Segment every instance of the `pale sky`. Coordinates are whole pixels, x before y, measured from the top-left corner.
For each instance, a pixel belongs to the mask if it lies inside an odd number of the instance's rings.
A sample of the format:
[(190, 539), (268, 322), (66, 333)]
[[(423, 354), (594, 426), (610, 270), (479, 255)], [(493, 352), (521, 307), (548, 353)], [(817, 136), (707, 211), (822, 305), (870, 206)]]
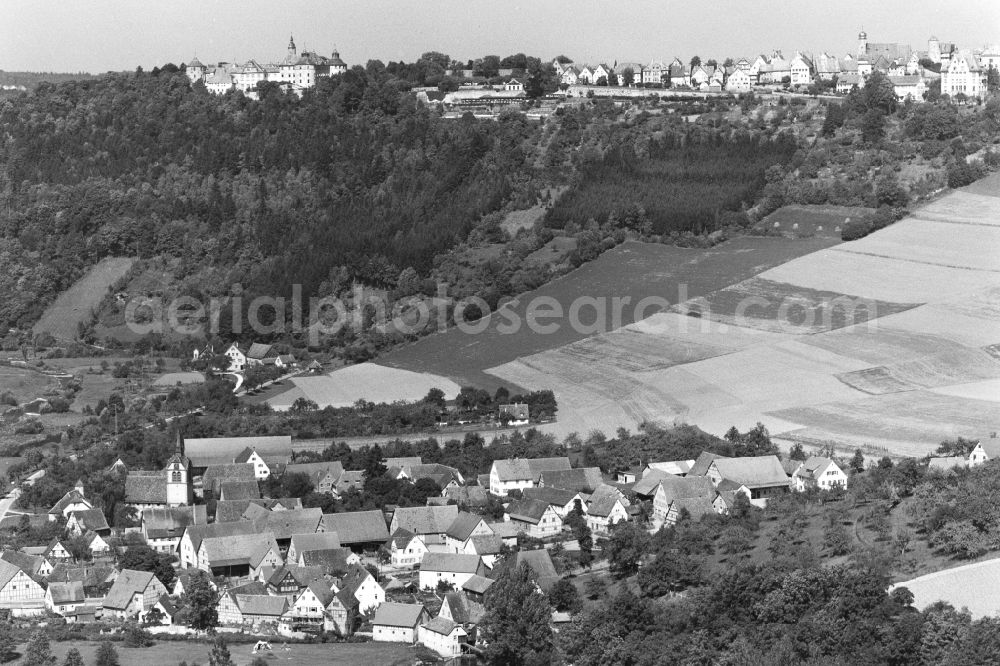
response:
[(184, 62), (196, 55), (204, 62), (278, 61), (284, 54), (290, 33), (298, 46), (328, 55), (335, 45), (348, 65), (363, 64), (370, 59), (414, 61), (424, 51), (438, 50), (462, 61), (488, 54), (503, 55), (521, 52), (549, 59), (563, 52), (578, 62), (671, 60), (675, 55), (686, 61), (696, 53), (703, 59), (748, 56), (781, 48), (787, 56), (797, 50), (842, 54), (857, 51), (857, 32), (863, 26), (871, 41), (909, 43), (915, 50), (924, 50), (931, 34), (969, 49), (1000, 42), (1000, 0), (966, 0), (954, 3), (930, 0), (719, 0), (699, 2), (665, 0), (490, 2), (479, 0), (243, 0), (222, 3), (209, 0), (0, 0), (0, 69), (10, 71), (101, 72)]

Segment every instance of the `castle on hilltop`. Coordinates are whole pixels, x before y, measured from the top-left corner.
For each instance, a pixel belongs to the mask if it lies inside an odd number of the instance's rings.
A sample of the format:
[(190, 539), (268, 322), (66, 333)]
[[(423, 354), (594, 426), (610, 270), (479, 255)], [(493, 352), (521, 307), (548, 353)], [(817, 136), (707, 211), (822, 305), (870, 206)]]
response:
[(292, 92), (301, 96), (303, 90), (314, 87), (317, 79), (342, 74), (348, 69), (335, 47), (330, 58), (304, 49), (300, 55), (291, 36), (285, 57), (278, 63), (261, 64), (253, 58), (242, 64), (221, 62), (213, 67), (206, 66), (196, 57), (186, 64), (186, 73), (192, 84), (202, 81), (209, 91), (215, 94), (223, 94), (230, 90), (239, 90), (251, 97), (255, 97), (258, 82), (270, 81), (278, 83), (285, 92)]

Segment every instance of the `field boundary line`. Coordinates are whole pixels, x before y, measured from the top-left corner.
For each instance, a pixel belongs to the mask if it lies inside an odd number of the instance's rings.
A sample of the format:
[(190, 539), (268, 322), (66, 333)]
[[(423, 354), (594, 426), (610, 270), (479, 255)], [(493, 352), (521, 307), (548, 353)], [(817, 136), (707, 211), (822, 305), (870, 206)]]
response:
[(1000, 273), (1000, 269), (988, 269), (954, 265), (936, 262), (896, 257), (884, 254), (856, 250), (846, 249), (842, 245), (831, 248), (830, 250), (852, 254), (868, 256), (885, 259), (922, 265), (928, 265), (977, 272)]

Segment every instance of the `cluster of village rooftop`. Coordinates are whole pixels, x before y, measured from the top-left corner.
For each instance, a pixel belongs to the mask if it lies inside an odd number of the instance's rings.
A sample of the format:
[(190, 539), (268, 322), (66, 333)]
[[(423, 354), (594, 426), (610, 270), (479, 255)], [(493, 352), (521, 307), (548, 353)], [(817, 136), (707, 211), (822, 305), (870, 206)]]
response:
[[(563, 524), (569, 512), (580, 511), (595, 537), (607, 536), (614, 525), (637, 517), (639, 501), (652, 501), (652, 528), (675, 523), (685, 510), (692, 518), (729, 511), (741, 493), (758, 508), (780, 493), (846, 487), (848, 475), (829, 457), (785, 462), (774, 456), (728, 458), (704, 452), (695, 460), (655, 462), (605, 478), (599, 468), (572, 468), (568, 457), (496, 460), (489, 473), (467, 481), (457, 469), (440, 464), (424, 464), (419, 457), (386, 458), (387, 474), (396, 479), (432, 479), (442, 490), (441, 496), (428, 498), (426, 506), (326, 514), (293, 498), (266, 499), (260, 496), (258, 480), (293, 472), (306, 473), (319, 491), (335, 495), (362, 484), (362, 472), (345, 470), (340, 462), (292, 463), (290, 437), (188, 439), (186, 443), (179, 437), (174, 454), (160, 472), (129, 470), (119, 459), (111, 469), (126, 475), (127, 502), (140, 512), (140, 527), (128, 529), (155, 550), (176, 556), (177, 581), (170, 591), (150, 572), (116, 568), (115, 562), (137, 538), (122, 540), (79, 483), (45, 514), (28, 516), (33, 524), (65, 520), (66, 537), (83, 535), (93, 558), (89, 564), (75, 563), (64, 538), (40, 547), (0, 552), (0, 606), (21, 617), (53, 612), (71, 622), (135, 620), (169, 625), (175, 622), (177, 601), (194, 575), (209, 574), (220, 595), (217, 611), (220, 625), (255, 633), (294, 636), (295, 632), (326, 630), (350, 636), (361, 614), (370, 620), (373, 641), (420, 642), (444, 656), (456, 656), (474, 647), (493, 568), (504, 546), (515, 546), (521, 533), (542, 540), (546, 548), (515, 552), (515, 565), (527, 564), (542, 592), (559, 579), (547, 547), (571, 540)], [(932, 461), (934, 468), (981, 464), (1000, 455), (1000, 440), (983, 440), (967, 458)], [(434, 618), (411, 592), (414, 582), (419, 589), (443, 591), (442, 605)], [(504, 503), (503, 520), (491, 521), (480, 514), (492, 495)], [(216, 500), (211, 523), (204, 503), (195, 504), (195, 495)], [(12, 515), (0, 522), (0, 529), (15, 527), (25, 518)]]
[[(956, 44), (929, 38), (926, 51), (912, 49), (909, 44), (870, 42), (864, 30), (858, 36), (858, 51), (840, 58), (826, 53), (797, 52), (789, 59), (778, 50), (752, 58), (727, 59), (721, 64), (715, 60), (685, 63), (675, 57), (671, 63), (655, 59), (645, 65), (638, 62), (579, 64), (559, 59), (552, 61), (563, 87), (559, 95), (634, 96), (646, 88), (668, 88), (706, 92), (748, 93), (759, 86), (805, 88), (817, 81), (836, 81), (836, 92), (843, 94), (862, 84), (875, 71), (888, 75), (898, 98), (921, 101), (931, 82), (940, 79), (942, 94), (982, 100), (987, 92), (987, 74), (990, 67), (1000, 68), (1000, 46), (993, 45), (980, 49), (959, 49)], [(203, 81), (209, 91), (219, 95), (234, 89), (253, 97), (259, 82), (272, 81), (297, 94), (316, 84), (317, 78), (345, 73), (347, 67), (335, 50), (330, 59), (307, 51), (298, 56), (294, 42), (290, 40), (286, 56), (279, 64), (261, 65), (252, 59), (241, 66), (223, 62), (210, 68), (196, 58), (185, 65), (191, 83)], [(497, 74), (502, 83), (475, 81), (475, 70), (453, 69), (445, 73), (463, 82), (457, 91), (435, 95), (435, 89), (420, 89), (428, 101), (439, 101), (449, 108), (478, 107), (488, 98), (489, 106), (522, 103), (526, 97), (524, 82), (526, 71), (502, 68)], [(924, 58), (941, 66), (939, 73), (921, 65)]]

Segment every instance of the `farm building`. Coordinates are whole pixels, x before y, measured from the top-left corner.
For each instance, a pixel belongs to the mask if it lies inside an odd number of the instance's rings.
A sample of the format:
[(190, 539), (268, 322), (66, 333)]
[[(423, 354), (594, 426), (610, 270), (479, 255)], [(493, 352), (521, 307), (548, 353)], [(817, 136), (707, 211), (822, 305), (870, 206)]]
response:
[(462, 651), (461, 646), (467, 637), (467, 633), (461, 625), (441, 615), (425, 622), (419, 627), (419, 641), (443, 657), (447, 658), (459, 656)]
[(460, 587), (473, 575), (486, 575), (486, 567), (479, 556), (470, 554), (442, 553), (432, 552), (425, 554), (420, 566), (419, 585), (421, 589), (434, 589), (441, 582), (449, 583), (456, 588)]
[(380, 605), (372, 622), (374, 641), (388, 642), (415, 643), (418, 637), (418, 627), (428, 620), (428, 614), (423, 604), (406, 604), (391, 602), (387, 602)]
[(388, 540), (389, 535), (384, 516), (380, 510), (324, 514), (321, 523), (326, 532), (336, 532), (342, 546), (348, 547), (357, 552), (364, 550), (375, 551)]
[(109, 616), (119, 620), (128, 620), (147, 610), (152, 608), (167, 591), (163, 584), (150, 572), (123, 569), (120, 573), (106, 596), (102, 604), (105, 616)]
[(523, 459), (520, 458), (494, 461), (490, 473), (490, 493), (501, 497), (507, 495), (508, 491), (535, 487), (542, 472), (558, 470), (570, 470), (571, 466), (569, 459), (565, 457), (553, 457), (549, 458)]
[(506, 509), (505, 520), (514, 525), (517, 530), (536, 538), (543, 538), (559, 534), (562, 530), (562, 519), (551, 505), (544, 501), (531, 499), (522, 499), (510, 503)]
[(777, 456), (758, 456), (760, 457), (722, 458), (714, 460), (709, 467), (707, 475), (718, 488), (724, 479), (738, 485), (741, 492), (749, 493), (751, 503), (759, 507), (765, 507), (769, 497), (786, 493), (790, 491), (789, 480)]
[(798, 466), (792, 475), (792, 488), (800, 493), (813, 488), (821, 490), (830, 490), (837, 487), (846, 489), (848, 482), (848, 476), (834, 461), (828, 458), (813, 456)]

